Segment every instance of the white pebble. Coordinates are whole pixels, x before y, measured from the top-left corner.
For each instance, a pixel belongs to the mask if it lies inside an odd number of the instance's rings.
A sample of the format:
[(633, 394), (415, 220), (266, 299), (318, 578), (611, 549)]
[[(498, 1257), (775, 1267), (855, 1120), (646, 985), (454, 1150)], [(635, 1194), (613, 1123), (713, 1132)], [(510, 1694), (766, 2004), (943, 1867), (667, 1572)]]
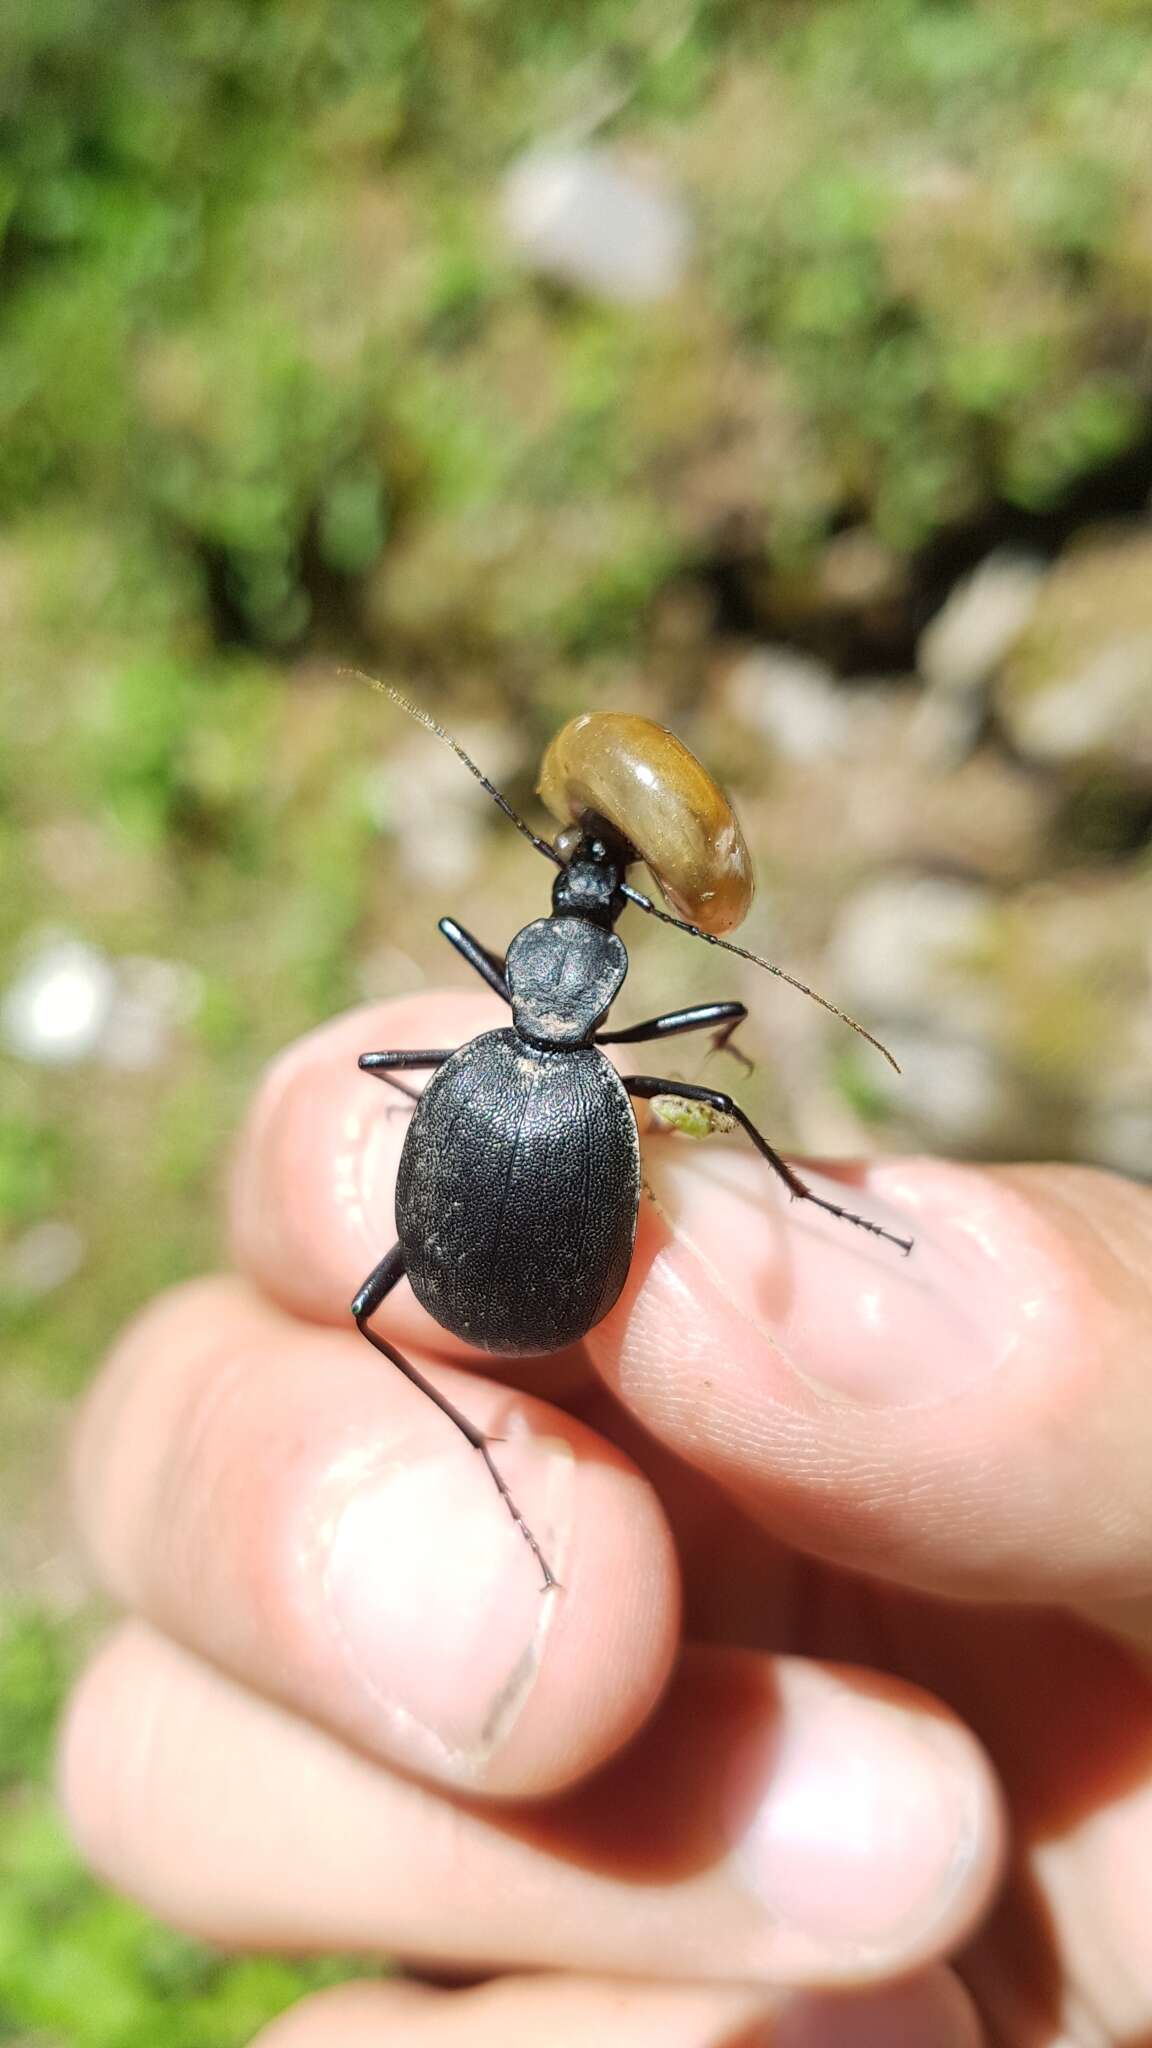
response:
[(85, 1241), (75, 1226), (61, 1219), (45, 1219), (24, 1231), (7, 1249), (4, 1256), (4, 1277), (13, 1294), (29, 1299), (45, 1296), (66, 1283), (82, 1265), (86, 1250)]
[(116, 976), (112, 963), (96, 949), (74, 937), (52, 936), (44, 940), (6, 991), (0, 1004), (0, 1036), (8, 1050), (18, 1057), (41, 1064), (71, 1065), (94, 1055), (108, 1022), (115, 998)]
[(609, 301), (627, 304), (657, 301), (674, 293), (682, 282), (688, 255), (689, 233), (685, 212), (669, 192), (623, 168), (606, 151), (558, 146), (538, 147), (519, 159), (506, 175), (500, 202), (505, 231), (521, 259), (537, 272)]
[(1123, 634), (1100, 647), (1064, 679), (1054, 678), (1043, 688), (1024, 696), (1012, 708), (1012, 735), (1024, 751), (1042, 760), (1075, 765), (1098, 754), (1115, 763), (1118, 757), (1147, 773), (1152, 764), (1149, 745), (1143, 736), (1150, 724), (1146, 711), (1152, 691), (1152, 630)]
[(955, 587), (920, 637), (916, 664), (930, 688), (947, 692), (982, 688), (991, 678), (1003, 658), (1032, 617), (1045, 574), (1045, 564), (1035, 557), (1008, 550), (997, 550)]
[(175, 1028), (194, 1014), (201, 995), (201, 978), (189, 964), (140, 956), (112, 959), (73, 935), (45, 934), (0, 1001), (0, 1041), (17, 1057), (40, 1064), (69, 1065), (92, 1059), (133, 1072), (156, 1065), (167, 1055)]

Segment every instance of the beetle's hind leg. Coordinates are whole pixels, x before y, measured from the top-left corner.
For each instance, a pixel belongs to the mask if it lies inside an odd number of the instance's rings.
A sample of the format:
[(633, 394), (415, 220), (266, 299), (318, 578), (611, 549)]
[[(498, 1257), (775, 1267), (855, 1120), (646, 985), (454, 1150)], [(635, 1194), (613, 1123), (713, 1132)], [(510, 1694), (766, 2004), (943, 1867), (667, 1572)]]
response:
[(912, 1250), (912, 1239), (899, 1236), (873, 1221), (816, 1194), (770, 1144), (750, 1118), (727, 1093), (702, 1086), (647, 1076), (623, 1076), (623, 1084), (630, 1094), (646, 1100), (665, 1095), (702, 1103), (735, 1121), (750, 1138), (758, 1151), (788, 1188), (794, 1199), (808, 1201), (830, 1214), (882, 1238), (895, 1245), (906, 1254)]
[(376, 1266), (357, 1293), (351, 1305), (351, 1312), (361, 1334), (451, 1421), (481, 1457), (510, 1515), (540, 1566), (545, 1590), (559, 1585), (534, 1534), (522, 1515), (491, 1454), (489, 1440), (475, 1425), (425, 1378), (395, 1346), (367, 1325), (387, 1296), (405, 1274), (402, 1247), (398, 1242)]

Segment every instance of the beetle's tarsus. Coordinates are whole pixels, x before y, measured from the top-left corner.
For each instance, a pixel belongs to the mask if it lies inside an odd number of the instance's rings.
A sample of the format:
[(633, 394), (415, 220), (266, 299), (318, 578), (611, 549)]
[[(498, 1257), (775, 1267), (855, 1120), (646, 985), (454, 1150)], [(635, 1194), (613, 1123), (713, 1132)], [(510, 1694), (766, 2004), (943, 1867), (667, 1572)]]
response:
[(751, 1075), (755, 1070), (754, 1062), (735, 1041), (735, 1034), (746, 1018), (737, 1017), (716, 1032), (713, 1037), (710, 1049), (710, 1054), (717, 1054), (726, 1051), (740, 1063), (745, 1073)]
[(489, 1443), (503, 1440), (482, 1436), (478, 1432), (473, 1445), (480, 1453), (513, 1521), (532, 1552), (543, 1574), (543, 1590), (546, 1591), (559, 1584), (552, 1571), (535, 1536), (517, 1506), (510, 1490), (489, 1452)]
[(913, 1246), (914, 1240), (902, 1237), (890, 1231), (873, 1220), (862, 1216), (815, 1194), (798, 1176), (793, 1175), (787, 1183), (791, 1200), (807, 1200), (837, 1219), (850, 1223), (895, 1245), (907, 1256)]
[(907, 1256), (913, 1248), (914, 1239), (904, 1238), (873, 1221), (841, 1207), (830, 1203), (808, 1191), (806, 1197), (831, 1215), (860, 1227), (896, 1246)]

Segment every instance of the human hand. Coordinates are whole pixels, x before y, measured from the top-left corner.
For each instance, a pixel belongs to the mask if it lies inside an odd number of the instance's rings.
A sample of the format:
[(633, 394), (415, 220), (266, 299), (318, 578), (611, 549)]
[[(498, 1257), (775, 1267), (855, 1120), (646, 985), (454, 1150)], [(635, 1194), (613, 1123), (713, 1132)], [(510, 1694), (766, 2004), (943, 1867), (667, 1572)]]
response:
[[(79, 1516), (103, 1579), (133, 1614), (81, 1682), (65, 1733), (61, 1780), (76, 1836), (95, 1867), (167, 1918), (228, 1945), (360, 1950), (493, 1981), (477, 1990), (364, 1984), (305, 2003), (261, 2037), (261, 2048), (603, 2043), (614, 2048), (826, 2048), (981, 2040), (963, 1979), (1003, 2048), (1134, 2044), (1152, 2025), (1152, 1495), (1149, 1485), (1152, 1195), (1108, 1176), (1064, 1168), (979, 1172), (920, 1160), (865, 1169), (859, 1206), (915, 1230), (911, 1258), (787, 1200), (749, 1150), (651, 1138), (634, 1270), (620, 1304), (578, 1351), (484, 1377), (402, 1288), (379, 1322), (501, 1446), (500, 1457), (531, 1522), (555, 1550), (565, 1591), (542, 1598), (533, 1561), (461, 1437), (348, 1326), (346, 1301), (391, 1238), (391, 1185), (405, 1120), (355, 1066), (366, 1046), (457, 1042), (504, 1018), (485, 996), (417, 999), (340, 1020), (295, 1048), (272, 1070), (240, 1149), (232, 1230), (239, 1278), (203, 1281), (161, 1299), (130, 1328), (86, 1405), (75, 1456)], [(1007, 1891), (972, 1941), (998, 1877), (999, 1779), (1009, 1807), (1012, 1868)]]

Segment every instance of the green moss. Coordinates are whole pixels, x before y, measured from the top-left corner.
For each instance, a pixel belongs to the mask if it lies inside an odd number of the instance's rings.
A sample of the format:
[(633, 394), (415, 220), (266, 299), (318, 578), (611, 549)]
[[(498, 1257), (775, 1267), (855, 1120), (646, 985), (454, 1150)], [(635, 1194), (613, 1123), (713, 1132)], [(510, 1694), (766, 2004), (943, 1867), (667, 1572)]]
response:
[(45, 1216), (62, 1189), (63, 1135), (55, 1126), (13, 1109), (0, 1116), (0, 1220), (13, 1229)]
[(0, 1798), (24, 1781), (41, 1782), (47, 1778), (55, 1725), (71, 1664), (65, 1631), (38, 1608), (28, 1606), (0, 1612)]
[(1059, 404), (1034, 414), (1006, 435), (1004, 477), (1009, 494), (1024, 504), (1044, 506), (1051, 503), (1080, 476), (1116, 457), (1140, 435), (1146, 414), (1138, 394), (1111, 378), (1086, 379)]

